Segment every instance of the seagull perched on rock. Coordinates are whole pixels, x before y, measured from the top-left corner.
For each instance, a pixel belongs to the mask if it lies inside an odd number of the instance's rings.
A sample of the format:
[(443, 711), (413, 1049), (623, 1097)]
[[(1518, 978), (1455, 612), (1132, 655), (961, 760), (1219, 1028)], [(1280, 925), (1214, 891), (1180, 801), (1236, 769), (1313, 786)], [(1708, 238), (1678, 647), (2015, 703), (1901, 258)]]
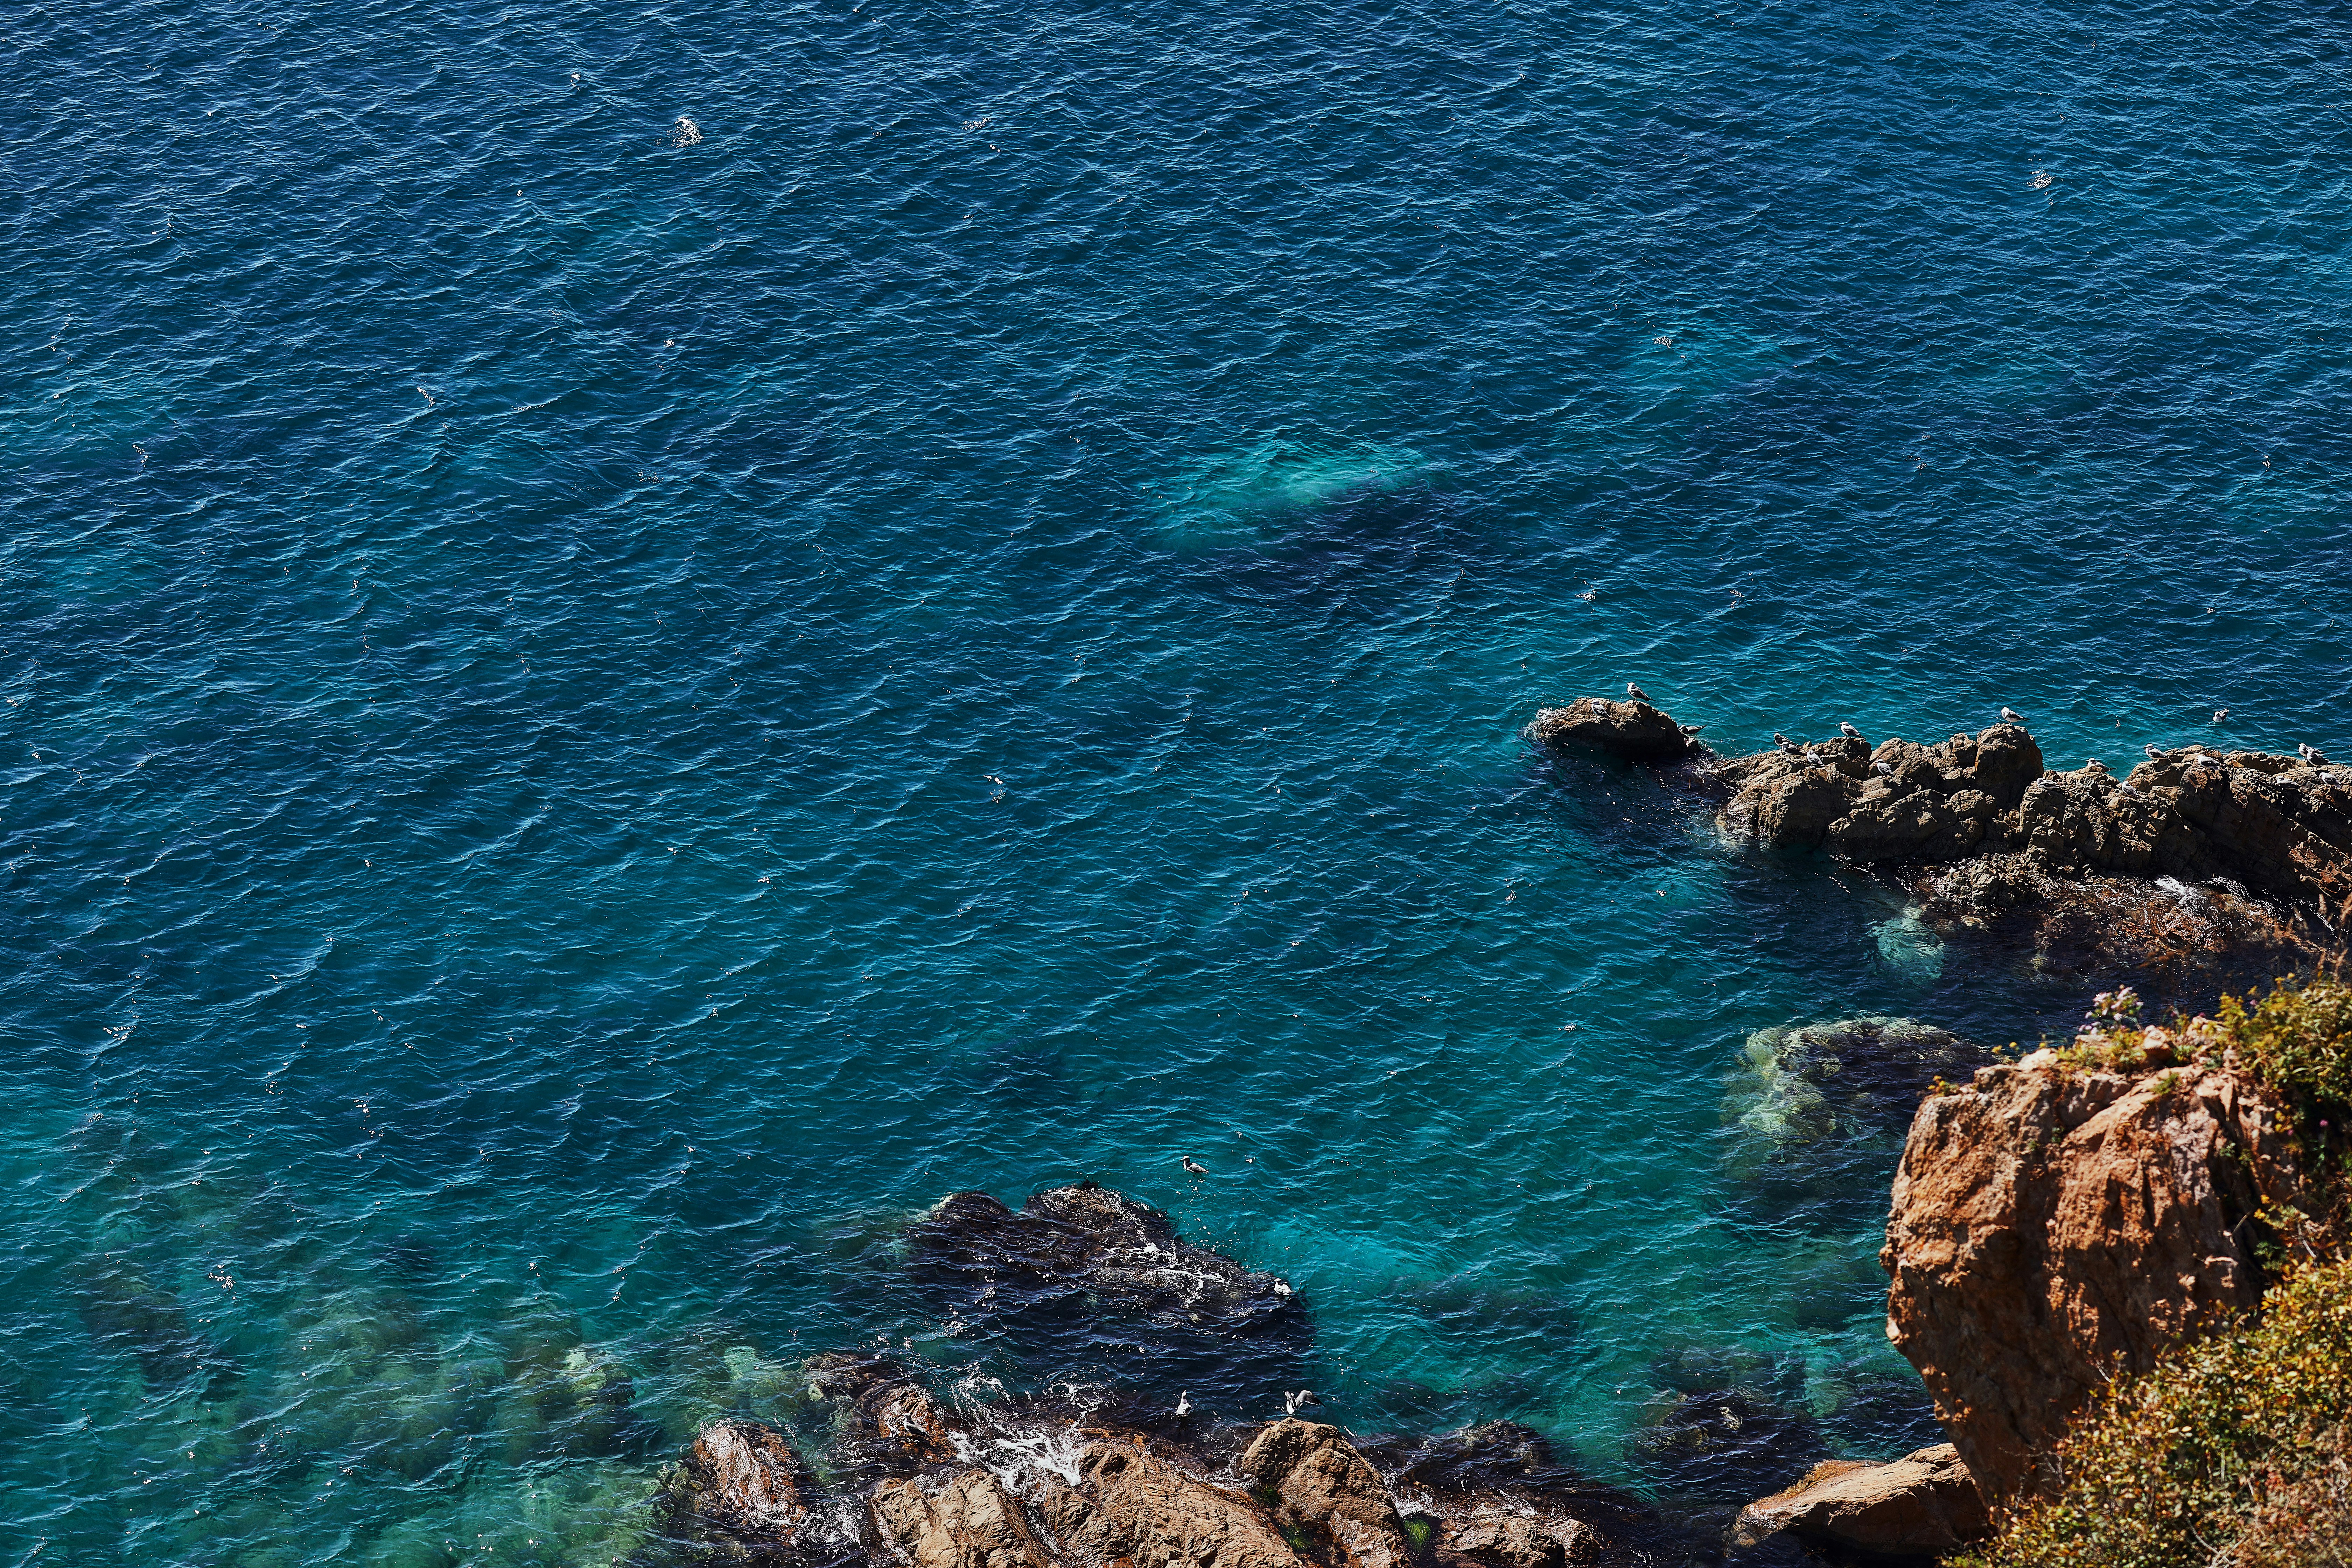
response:
[(1706, 726), (1699, 724), (1682, 724), (1677, 727), (1685, 736), (1694, 736), (1700, 732)]
[(1850, 722), (1841, 721), (1840, 727), (1841, 733), (1847, 738), (1859, 741), (1864, 739), (1862, 732)]
[(1804, 758), (1808, 754), (1805, 750), (1784, 737), (1776, 734), (1775, 738), (1779, 750), (1785, 754), (1799, 758)]
[(1650, 700), (1647, 693), (1635, 683), (1629, 680), (1626, 684), (1626, 690), (1629, 698), (1634, 701), (1647, 703)]
[(2000, 717), (2003, 723), (2022, 725), (2025, 721), (2024, 717), (2004, 704), (2000, 710)]
[(1893, 777), (1895, 772), (1893, 766), (1885, 761), (1875, 761), (1872, 766), (1872, 770), (1874, 774), (1881, 776)]
[(1296, 1415), (1298, 1410), (1308, 1405), (1319, 1404), (1319, 1400), (1310, 1390), (1301, 1389), (1294, 1393), (1286, 1391), (1283, 1394), (1286, 1416)]
[(2127, 783), (2121, 783), (2116, 785), (2116, 794), (2136, 800), (2147, 798), (2143, 792)]
[(2109, 771), (2102, 760), (2096, 757), (2087, 758), (2084, 766), (2086, 770), (2105, 774)]
[(2143, 749), (2145, 755), (2151, 761), (2162, 760), (2163, 752), (2152, 743), (2145, 743)]
[(2304, 743), (2298, 743), (2298, 752), (2308, 764), (2316, 767), (2326, 767), (2331, 765), (2328, 758), (2315, 748)]
[(1190, 1174), (1198, 1175), (1205, 1175), (1209, 1173), (1206, 1168), (1201, 1165), (1189, 1155), (1181, 1156), (1181, 1168)]

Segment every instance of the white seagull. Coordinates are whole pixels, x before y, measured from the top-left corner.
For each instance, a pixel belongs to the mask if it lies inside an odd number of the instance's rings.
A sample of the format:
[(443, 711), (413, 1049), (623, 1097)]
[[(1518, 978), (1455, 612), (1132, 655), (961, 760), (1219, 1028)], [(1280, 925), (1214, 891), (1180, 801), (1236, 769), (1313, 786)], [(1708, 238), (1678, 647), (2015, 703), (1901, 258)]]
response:
[(1873, 773), (1881, 776), (1891, 777), (1895, 775), (1895, 771), (1890, 764), (1884, 761), (1880, 761), (1873, 763)]
[(1180, 1399), (1174, 1409), (1175, 1415), (1180, 1419), (1189, 1415), (1192, 1408), (1188, 1391), (1180, 1391)]
[(2226, 707), (2214, 710), (2212, 715), (2212, 721), (2217, 724), (2223, 722), (2228, 716), (2229, 710)]
[(2143, 750), (2146, 756), (2152, 761), (2162, 760), (2163, 752), (2152, 743), (2144, 743)]
[(2309, 765), (2316, 767), (2326, 767), (2331, 765), (2328, 758), (2316, 749), (2304, 743), (2298, 743), (2298, 752)]
[(1311, 1390), (1302, 1389), (1293, 1393), (1286, 1391), (1283, 1394), (1286, 1416), (1293, 1415), (1305, 1405), (1320, 1403)]
[(1855, 740), (1864, 740), (1863, 733), (1850, 722), (1841, 721), (1840, 727), (1842, 734), (1848, 738)]
[(2022, 715), (2005, 705), (2000, 709), (2000, 717), (2004, 723), (2014, 724), (2021, 724), (2025, 721)]
[(1629, 698), (1634, 701), (1646, 703), (1650, 700), (1648, 694), (1635, 683), (1629, 681), (1626, 685), (1626, 690)]
[(1198, 1163), (1189, 1155), (1181, 1156), (1181, 1163), (1183, 1170), (1192, 1174), (1198, 1175), (1204, 1175), (1209, 1173), (1206, 1168)]

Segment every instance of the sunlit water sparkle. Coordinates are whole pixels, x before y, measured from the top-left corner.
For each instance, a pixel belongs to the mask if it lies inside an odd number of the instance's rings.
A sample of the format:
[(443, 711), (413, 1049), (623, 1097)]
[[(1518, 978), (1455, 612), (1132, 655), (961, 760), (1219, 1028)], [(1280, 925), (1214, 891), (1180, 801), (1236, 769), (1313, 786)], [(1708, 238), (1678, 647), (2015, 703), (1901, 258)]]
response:
[(2346, 48), (2336, 12), (2294, 6), (1231, 7), (1196, 14), (899, 1), (617, 11), (450, 3), (350, 5), (37, 6), (9, 18), (0, 438), (0, 1018), (5, 1022), (9, 1563), (604, 1563), (635, 1548), (656, 1468), (719, 1412), (803, 1422), (797, 1358), (879, 1337), (966, 1378), (1024, 1373), (905, 1291), (890, 1247), (907, 1216), (947, 1192), (1098, 1177), (1298, 1288), (1314, 1308), (1322, 1414), (1368, 1434), (1519, 1418), (1623, 1480), (1625, 1439), (1675, 1389), (1738, 1383), (1815, 1415), (1847, 1452), (1890, 1452), (1913, 1433), (1874, 1258), (1889, 1148), (1859, 1145), (1828, 1197), (1785, 1202), (1742, 1183), (1733, 1080), (1757, 1029), (1885, 1014), (1998, 1044), (2067, 1026), (2088, 991), (1938, 944), (1887, 894), (1827, 867), (1741, 860), (1638, 775), (1533, 755), (1516, 735), (1538, 705), (1636, 679), (1727, 749), (1853, 722), (1934, 740), (2015, 704), (2059, 763), (2190, 739), (2352, 746), (2344, 732)]

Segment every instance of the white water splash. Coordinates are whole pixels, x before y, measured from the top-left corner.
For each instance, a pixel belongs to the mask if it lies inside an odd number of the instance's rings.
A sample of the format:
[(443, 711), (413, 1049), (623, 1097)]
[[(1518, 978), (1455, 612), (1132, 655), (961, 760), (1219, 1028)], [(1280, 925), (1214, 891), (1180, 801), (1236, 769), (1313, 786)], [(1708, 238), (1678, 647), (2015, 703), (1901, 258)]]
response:
[(1087, 1446), (1072, 1426), (1062, 1426), (1027, 1430), (1005, 1430), (977, 1436), (951, 1433), (951, 1439), (960, 1461), (984, 1468), (1007, 1489), (1019, 1496), (1034, 1496), (1041, 1483), (1049, 1477), (1066, 1486), (1076, 1487)]

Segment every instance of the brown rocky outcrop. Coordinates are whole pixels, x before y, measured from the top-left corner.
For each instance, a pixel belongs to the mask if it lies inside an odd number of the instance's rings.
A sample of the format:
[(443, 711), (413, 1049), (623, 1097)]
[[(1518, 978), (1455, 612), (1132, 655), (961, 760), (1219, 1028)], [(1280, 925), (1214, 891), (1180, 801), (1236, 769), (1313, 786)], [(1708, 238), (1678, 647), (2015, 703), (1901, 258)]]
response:
[[(2013, 856), (2031, 875), (2070, 881), (2093, 877), (2235, 883), (2241, 891), (2338, 908), (2352, 892), (2352, 771), (2267, 753), (2193, 746), (2158, 754), (2121, 779), (2095, 761), (2069, 772), (2046, 771), (2039, 746), (2021, 726), (2004, 724), (1928, 747), (1892, 737), (1873, 747), (1852, 737), (1732, 759), (1712, 770), (1729, 798), (1718, 816), (1727, 831), (1775, 847), (1817, 847), (1857, 864), (1943, 865), (1983, 856)], [(2019, 900), (2018, 887), (1987, 900), (1965, 879), (1931, 889), (1955, 916)]]
[(702, 1541), (707, 1552), (720, 1557), (753, 1561), (790, 1554), (809, 1521), (815, 1487), (807, 1467), (781, 1432), (746, 1420), (723, 1420), (705, 1427), (683, 1457), (681, 1473), (672, 1479), (666, 1492), (673, 1530)]
[(1636, 763), (1671, 763), (1706, 749), (1695, 741), (1696, 727), (1687, 728), (1646, 702), (1583, 698), (1564, 707), (1541, 710), (1525, 731), (1529, 739), (1542, 745), (1563, 747), (1589, 747)]
[(1032, 1530), (1021, 1501), (986, 1469), (965, 1468), (933, 1485), (915, 1479), (885, 1480), (872, 1493), (868, 1508), (881, 1542), (912, 1568), (1055, 1568), (1055, 1561)]
[(1551, 1518), (1493, 1504), (1473, 1508), (1465, 1516), (1446, 1521), (1442, 1542), (1451, 1551), (1507, 1568), (1583, 1568), (1596, 1561), (1601, 1542), (1592, 1526), (1573, 1519)]
[[(1181, 1369), (1192, 1393), (1177, 1415), (1167, 1384), (1102, 1385), (1065, 1372), (1020, 1394), (975, 1380), (945, 1397), (886, 1354), (821, 1353), (802, 1363), (797, 1388), (834, 1426), (824, 1454), (804, 1463), (783, 1433), (746, 1420), (713, 1423), (664, 1479), (655, 1521), (688, 1561), (755, 1568), (1642, 1568), (1706, 1553), (1714, 1540), (1633, 1495), (1587, 1480), (1528, 1428), (1496, 1422), (1438, 1436), (1358, 1443), (1336, 1427), (1301, 1420), (1241, 1425), (1202, 1401), (1201, 1363)], [(936, 1293), (955, 1333), (985, 1321), (1059, 1333), (1076, 1352), (1095, 1358), (1113, 1335), (1129, 1367), (1175, 1343), (1222, 1355), (1312, 1327), (1283, 1281), (1180, 1239), (1166, 1215), (1090, 1183), (1039, 1192), (1018, 1212), (982, 1194), (956, 1194), (906, 1231), (908, 1272)], [(1256, 1403), (1280, 1383), (1254, 1378), (1236, 1399)]]
[(1201, 1563), (1223, 1568), (1301, 1568), (1297, 1557), (1282, 1534), (1250, 1499), (1202, 1480), (1139, 1439), (1131, 1437), (1105, 1441), (1087, 1454), (1076, 1486), (1047, 1485), (1038, 1507), (1066, 1556), (1083, 1563)]
[(2151, 1029), (2128, 1070), (2079, 1066), (2049, 1050), (1977, 1071), (1972, 1086), (1928, 1098), (1914, 1120), (1896, 1179), (1883, 1261), (1891, 1276), (1888, 1336), (1925, 1377), (1960, 1455), (1988, 1497), (1997, 1501), (2047, 1482), (2038, 1465), (2074, 1416), (2112, 1373), (2143, 1370), (2180, 1338), (2258, 1300), (2263, 1283), (2255, 1249), (2264, 1205), (2291, 1201), (2303, 1188), (2282, 1104), (2242, 1076), (2210, 1065), (2164, 1066), (2180, 1041)]
[(1409, 1556), (1401, 1521), (1384, 1483), (1368, 1462), (1334, 1426), (1287, 1418), (1265, 1427), (1243, 1455), (1239, 1468), (1255, 1484), (1274, 1495), (1276, 1521), (1318, 1533), (1332, 1544), (1334, 1560), (1351, 1568), (1401, 1568)]
[(1731, 797), (1718, 816), (1727, 831), (1776, 847), (1818, 848), (1862, 863), (1948, 860), (1974, 852), (2000, 835), (2002, 814), (2013, 811), (2044, 769), (2041, 750), (2023, 727), (2001, 723), (1971, 737), (1961, 733), (1932, 747), (1893, 737), (1875, 746), (1848, 736), (1801, 748), (1797, 755), (1777, 751), (1731, 760), (1715, 771)]
[(811, 1358), (804, 1369), (811, 1395), (835, 1402), (836, 1437), (832, 1447), (836, 1463), (848, 1472), (865, 1479), (905, 1475), (956, 1458), (956, 1418), (896, 1363), (883, 1357), (836, 1353)]
[(1735, 1545), (1751, 1545), (1782, 1531), (1803, 1541), (1882, 1556), (1932, 1556), (1944, 1554), (1990, 1533), (1990, 1513), (1953, 1444), (1925, 1447), (1888, 1465), (1834, 1460), (1819, 1465), (1798, 1484), (1748, 1505), (1738, 1517), (1733, 1538)]

